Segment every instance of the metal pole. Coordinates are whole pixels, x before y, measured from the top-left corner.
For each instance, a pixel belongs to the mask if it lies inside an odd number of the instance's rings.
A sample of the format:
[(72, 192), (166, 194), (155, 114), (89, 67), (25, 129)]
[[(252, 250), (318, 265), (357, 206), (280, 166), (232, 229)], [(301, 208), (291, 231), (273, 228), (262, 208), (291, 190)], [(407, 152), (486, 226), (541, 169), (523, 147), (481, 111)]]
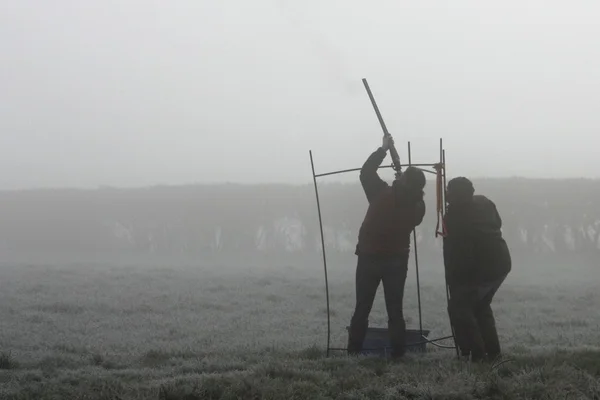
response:
[(443, 199), (444, 203), (443, 204), (444, 216), (446, 212), (447, 213), (446, 191), (446, 165), (445, 149), (442, 150), (443, 171), (443, 186), (444, 184)]
[(328, 278), (326, 258), (326, 253), (321, 213), (317, 182), (314, 165), (313, 158), (311, 149), (309, 152), (314, 185), (315, 191), (319, 223), (321, 239), (323, 260), (325, 279), (326, 298), (327, 312), (327, 349), (326, 356), (329, 357), (330, 349), (330, 338), (331, 334), (330, 315), (329, 291), (328, 288)]
[[(443, 147), (443, 140), (444, 139), (440, 138), (440, 158), (442, 174), (443, 183), (442, 200), (443, 203), (441, 212), (442, 216), (442, 223), (447, 211), (446, 196), (446, 174), (445, 155), (445, 151)], [(446, 290), (448, 311), (453, 341), (455, 345), (455, 347), (457, 358), (460, 358), (460, 352), (459, 348), (456, 344), (455, 331), (450, 310), (450, 304), (451, 298), (449, 288), (446, 277), (444, 273)], [(443, 230), (443, 225), (442, 226), (442, 232)]]
[[(419, 326), (420, 336), (423, 337), (422, 314), (420, 287), (419, 267), (418, 254), (417, 240), (416, 233), (416, 226), (413, 230), (414, 255), (415, 262), (416, 276), (417, 290), (418, 304), (419, 322)], [(411, 146), (410, 140), (408, 143), (408, 162), (410, 167), (412, 163)]]
[[(328, 176), (345, 173), (352, 172), (360, 171), (363, 167), (358, 167), (356, 168), (346, 169), (317, 174), (316, 177), (321, 177)], [(416, 167), (427, 173), (436, 174), (436, 172), (434, 171), (424, 169), (421, 167), (432, 167), (437, 164), (412, 164), (413, 167)], [(396, 168), (393, 166), (388, 166), (384, 165), (379, 167), (379, 169), (386, 168)], [(408, 166), (408, 164), (401, 164), (400, 167)]]

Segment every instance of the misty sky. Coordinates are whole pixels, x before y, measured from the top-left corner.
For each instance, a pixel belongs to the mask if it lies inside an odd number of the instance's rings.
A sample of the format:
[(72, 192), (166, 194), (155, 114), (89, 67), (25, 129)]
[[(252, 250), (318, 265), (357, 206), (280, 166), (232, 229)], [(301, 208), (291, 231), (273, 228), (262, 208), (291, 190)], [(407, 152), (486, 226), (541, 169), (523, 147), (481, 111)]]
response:
[(449, 175), (556, 177), (580, 176), (598, 177), (597, 159), (600, 127), (600, 23), (600, 3), (595, 1), (455, 0), (451, 1), (347, 0), (114, 0), (92, 1), (70, 0), (0, 0), (0, 185), (2, 189), (46, 186), (131, 186), (225, 181), (244, 182), (310, 182), (309, 148), (313, 150), (318, 171), (356, 167), (380, 144), (382, 133), (360, 79), (366, 76), (403, 158), (407, 140), (413, 142), (413, 162), (436, 162), (439, 136), (445, 138)]

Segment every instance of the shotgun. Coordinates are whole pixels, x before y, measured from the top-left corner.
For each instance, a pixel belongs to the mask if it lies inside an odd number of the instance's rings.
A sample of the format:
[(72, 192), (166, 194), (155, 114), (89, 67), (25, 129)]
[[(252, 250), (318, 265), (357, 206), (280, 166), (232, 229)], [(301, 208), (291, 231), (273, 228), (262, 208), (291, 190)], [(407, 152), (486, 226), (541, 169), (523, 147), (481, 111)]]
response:
[[(365, 77), (362, 80), (376, 114), (383, 131), (384, 136), (391, 136), (388, 131), (375, 100), (367, 81)], [(393, 165), (393, 169), (397, 172), (401, 172), (402, 170), (400, 159), (397, 151), (393, 143), (389, 149), (392, 160)]]

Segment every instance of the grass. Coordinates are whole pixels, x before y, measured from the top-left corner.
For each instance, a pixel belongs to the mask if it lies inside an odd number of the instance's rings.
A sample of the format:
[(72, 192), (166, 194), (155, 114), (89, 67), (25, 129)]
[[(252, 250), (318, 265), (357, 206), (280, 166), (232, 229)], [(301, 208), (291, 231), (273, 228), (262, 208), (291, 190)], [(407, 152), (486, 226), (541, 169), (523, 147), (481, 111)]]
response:
[(0, 370), (12, 370), (18, 368), (18, 364), (10, 352), (8, 353), (0, 353)]
[[(508, 361), (497, 367), (470, 364), (457, 360), (452, 350), (432, 348), (426, 355), (410, 355), (401, 364), (370, 357), (349, 358), (339, 353), (325, 359), (326, 319), (322, 274), (318, 267), (292, 266), (239, 269), (190, 267), (38, 266), (0, 266), (0, 399), (313, 399), (600, 399), (600, 315), (597, 311), (600, 295), (596, 287), (600, 272), (589, 268), (579, 275), (576, 267), (548, 266), (543, 269), (517, 268), (493, 301), (501, 339)], [(332, 265), (330, 276), (332, 347), (343, 347), (354, 300), (354, 265)], [(432, 338), (449, 335), (444, 292), (439, 269), (423, 267), (421, 273), (421, 290), (424, 328), (432, 330)], [(406, 317), (409, 328), (419, 325), (414, 274), (411, 270), (406, 293)], [(372, 325), (385, 327), (386, 319), (383, 297), (379, 292), (371, 320)]]

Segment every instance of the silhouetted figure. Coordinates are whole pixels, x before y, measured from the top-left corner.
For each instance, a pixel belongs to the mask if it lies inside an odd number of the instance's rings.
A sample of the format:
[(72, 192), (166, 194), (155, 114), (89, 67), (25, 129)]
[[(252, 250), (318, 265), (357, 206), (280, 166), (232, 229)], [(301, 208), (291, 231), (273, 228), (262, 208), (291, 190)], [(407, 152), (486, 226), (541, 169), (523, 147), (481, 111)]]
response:
[(426, 180), (423, 171), (413, 167), (407, 168), (405, 172), (396, 174), (396, 178), (391, 186), (380, 178), (377, 171), (393, 142), (392, 138), (384, 137), (382, 146), (370, 155), (360, 171), (360, 180), (369, 203), (367, 212), (359, 232), (356, 253), (358, 257), (356, 271), (356, 304), (349, 331), (348, 352), (355, 355), (361, 351), (368, 326), (368, 319), (379, 284), (382, 280), (388, 317), (388, 327), (392, 349), (392, 357), (397, 358), (405, 354), (405, 323), (403, 313), (403, 296), (407, 273), (410, 248), (410, 232), (421, 223), (425, 214), (424, 194), (423, 190)]
[(462, 176), (448, 181), (447, 194), (448, 209), (445, 220), (447, 234), (443, 241), (443, 251), (446, 275), (451, 297), (449, 308), (450, 316), (454, 326), (456, 342), (465, 357), (470, 355), (472, 361), (481, 361), (485, 359), (494, 359), (500, 356), (501, 350), (491, 305), (493, 297), (511, 270), (512, 265), (510, 252), (501, 232), (502, 220), (494, 203), (484, 195), (474, 195), (474, 188), (471, 181)]

